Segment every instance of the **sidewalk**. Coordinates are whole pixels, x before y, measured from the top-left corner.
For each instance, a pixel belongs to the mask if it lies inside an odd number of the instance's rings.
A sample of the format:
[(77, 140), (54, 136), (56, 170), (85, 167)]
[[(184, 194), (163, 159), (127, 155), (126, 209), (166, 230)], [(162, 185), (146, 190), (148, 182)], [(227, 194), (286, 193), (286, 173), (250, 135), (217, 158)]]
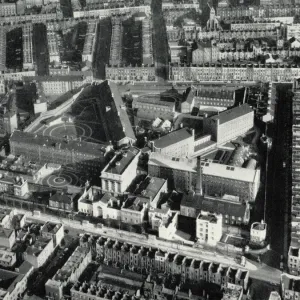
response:
[[(95, 224), (88, 224), (82, 225), (81, 222), (57, 217), (44, 214), (36, 215), (32, 215), (32, 213), (25, 210), (16, 209), (19, 213), (25, 214), (28, 219), (40, 222), (45, 222), (50, 221), (64, 224), (65, 227), (70, 227), (79, 231), (80, 232), (84, 231), (96, 235), (100, 235), (115, 239), (121, 240), (146, 247), (155, 247), (167, 252), (177, 252), (181, 254), (195, 259), (206, 260), (232, 266), (239, 268), (243, 268), (243, 267), (235, 262), (234, 258), (225, 256), (209, 251), (204, 250), (199, 248), (195, 248), (170, 241), (162, 240), (150, 235), (146, 236), (106, 227), (102, 228), (95, 227)], [(257, 267), (247, 260), (245, 268), (250, 271), (256, 271)]]
[(105, 227), (100, 229), (93, 224), (88, 224), (82, 225), (81, 222), (52, 216), (44, 214), (36, 215), (32, 215), (32, 212), (27, 211), (20, 209), (16, 209), (16, 211), (26, 215), (27, 219), (39, 222), (45, 222), (50, 221), (64, 224), (65, 227), (74, 230), (78, 230), (78, 233), (86, 232), (95, 235), (101, 235), (113, 239), (117, 239), (125, 242), (129, 242), (138, 245), (148, 247), (154, 247), (166, 252), (180, 253), (182, 255), (195, 259), (218, 263), (237, 268), (248, 270), (250, 277), (272, 283), (279, 284), (280, 280), (280, 270), (261, 264), (251, 261), (246, 260), (246, 266), (243, 267), (235, 262), (234, 258), (221, 255), (203, 250), (198, 248), (194, 248), (170, 241), (162, 240), (150, 235), (147, 236), (114, 229)]

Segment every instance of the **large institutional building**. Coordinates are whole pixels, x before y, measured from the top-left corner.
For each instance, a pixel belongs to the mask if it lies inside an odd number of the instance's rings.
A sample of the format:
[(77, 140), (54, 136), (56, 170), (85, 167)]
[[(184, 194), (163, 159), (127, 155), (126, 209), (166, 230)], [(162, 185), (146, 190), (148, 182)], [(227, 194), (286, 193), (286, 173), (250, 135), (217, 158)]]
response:
[(31, 161), (38, 162), (42, 164), (49, 163), (56, 163), (67, 166), (71, 166), (81, 170), (88, 171), (93, 174), (98, 174), (103, 168), (105, 161), (105, 156), (110, 147), (105, 145), (87, 142), (71, 141), (73, 140), (66, 141), (65, 139), (53, 138), (20, 131), (15, 131), (10, 138), (10, 147), (12, 155), (22, 155)]
[[(42, 113), (34, 122), (23, 131), (15, 131), (10, 138), (10, 147), (12, 155), (22, 155), (29, 160), (43, 164), (48, 163), (57, 163), (62, 165), (71, 166), (81, 170), (87, 171), (95, 175), (101, 171), (105, 165), (105, 155), (112, 149), (113, 145), (123, 145), (135, 141), (135, 136), (125, 109), (122, 104), (121, 97), (115, 84), (105, 82), (99, 85), (88, 86), (80, 91), (76, 97), (72, 97), (55, 109)], [(80, 101), (85, 101), (85, 93), (95, 94), (99, 98), (87, 99), (94, 104), (94, 112), (99, 119), (99, 127), (98, 131), (104, 132), (105, 136), (103, 142), (99, 141), (99, 137), (94, 143), (94, 135), (99, 136), (99, 132), (93, 131), (89, 124), (93, 115), (86, 117), (87, 127), (91, 128), (91, 136), (76, 136), (76, 138), (62, 135), (54, 136), (46, 134), (43, 130), (55, 125), (65, 126), (66, 118), (68, 126), (74, 127), (75, 132), (77, 132), (77, 126), (86, 121), (77, 112), (76, 104)], [(64, 116), (67, 113), (68, 117)]]
[(235, 107), (208, 118), (204, 118), (203, 123), (204, 131), (207, 133), (212, 134), (212, 139), (216, 141), (219, 144), (225, 143), (234, 139), (244, 134), (254, 126), (254, 112), (251, 107), (247, 104), (243, 104), (243, 105)]
[(102, 190), (106, 192), (118, 193), (119, 194), (124, 193), (133, 180), (136, 176), (137, 165), (140, 152), (137, 148), (132, 147), (127, 150), (115, 155), (105, 168), (103, 170), (101, 174), (101, 180)]
[(176, 131), (171, 132), (163, 137), (157, 139), (152, 142), (152, 151), (155, 152), (160, 153), (167, 156), (174, 157), (191, 157), (194, 153), (194, 130), (190, 130), (187, 128), (183, 128)]
[(203, 193), (209, 195), (218, 195), (222, 196), (225, 194), (234, 195), (239, 197), (238, 202), (250, 201), (251, 202), (255, 200), (260, 184), (260, 170), (256, 168), (256, 170), (230, 166), (222, 164), (201, 161), (201, 170), (197, 170), (197, 165), (196, 160), (181, 159), (172, 157), (164, 156), (158, 153), (151, 153), (150, 156), (148, 166), (148, 171), (149, 175), (168, 179), (171, 185), (180, 190), (195, 190), (198, 173), (201, 172)]

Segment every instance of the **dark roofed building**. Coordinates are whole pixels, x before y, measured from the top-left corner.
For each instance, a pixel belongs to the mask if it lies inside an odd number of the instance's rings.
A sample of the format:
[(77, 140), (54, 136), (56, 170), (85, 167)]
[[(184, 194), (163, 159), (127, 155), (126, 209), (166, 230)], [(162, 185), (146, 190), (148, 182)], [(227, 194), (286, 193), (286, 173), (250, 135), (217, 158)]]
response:
[(171, 99), (164, 97), (163, 98), (158, 94), (154, 95), (143, 95), (133, 100), (132, 106), (137, 112), (137, 116), (139, 119), (152, 120), (156, 119), (157, 117), (164, 120), (168, 120), (172, 121), (175, 115), (175, 109), (176, 105), (175, 101), (167, 101)]
[(243, 88), (230, 87), (223, 85), (203, 85), (199, 86), (194, 86), (187, 91), (187, 97), (185, 101), (181, 105), (181, 111), (184, 113), (191, 113), (194, 107), (202, 109), (209, 107), (221, 107), (225, 108), (232, 107), (238, 103), (242, 102), (245, 96), (246, 90)]
[(85, 170), (89, 169), (92, 173), (99, 174), (103, 167), (106, 153), (112, 148), (106, 145), (82, 141), (66, 140), (68, 139), (50, 137), (22, 131), (14, 131), (10, 139), (10, 147), (12, 155), (22, 155), (29, 160), (42, 164), (49, 163), (56, 163), (67, 166), (71, 166), (81, 170)]
[(182, 200), (180, 208), (180, 214), (186, 216), (196, 218), (201, 210), (204, 211), (216, 214), (221, 214), (223, 217), (223, 223), (228, 224), (247, 224), (249, 221), (250, 212), (248, 204), (243, 204), (241, 203), (228, 201), (218, 197), (202, 196), (195, 194), (191, 193), (185, 194)]
[(74, 194), (68, 194), (64, 192), (56, 192), (56, 193), (49, 197), (49, 207), (53, 209), (62, 210), (68, 212), (70, 212), (74, 210), (74, 199), (76, 195)]

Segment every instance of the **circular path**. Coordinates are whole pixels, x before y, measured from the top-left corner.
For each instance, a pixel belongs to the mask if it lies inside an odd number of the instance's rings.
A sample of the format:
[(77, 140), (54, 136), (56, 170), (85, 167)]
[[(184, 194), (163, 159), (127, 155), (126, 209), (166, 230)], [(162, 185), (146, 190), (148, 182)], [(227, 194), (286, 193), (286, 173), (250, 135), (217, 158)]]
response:
[(70, 124), (66, 123), (68, 124), (62, 124), (54, 125), (50, 127), (44, 129), (42, 135), (47, 136), (49, 136), (59, 138), (65, 138), (67, 137), (75, 140), (79, 138), (79, 137), (84, 138), (89, 138), (91, 137), (93, 132), (92, 128), (88, 125), (84, 123), (76, 124)]

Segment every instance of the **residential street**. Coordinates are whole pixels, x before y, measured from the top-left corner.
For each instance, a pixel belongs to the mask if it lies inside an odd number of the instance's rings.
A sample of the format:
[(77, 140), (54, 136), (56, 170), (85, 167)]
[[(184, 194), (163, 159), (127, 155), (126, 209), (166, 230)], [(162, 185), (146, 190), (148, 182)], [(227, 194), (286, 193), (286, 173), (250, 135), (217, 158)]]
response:
[[(197, 248), (185, 247), (179, 244), (171, 250), (170, 245), (174, 246), (175, 243), (171, 243), (160, 240), (156, 240), (156, 242), (143, 238), (144, 236), (139, 237), (128, 232), (117, 230), (111, 230), (108, 228), (96, 228), (93, 224), (83, 225), (78, 222), (62, 218), (51, 216), (44, 214), (36, 215), (32, 216), (32, 213), (24, 210), (17, 209), (18, 212), (26, 215), (28, 219), (39, 222), (43, 222), (50, 221), (63, 223), (66, 229), (68, 229), (70, 234), (75, 236), (81, 233), (89, 233), (95, 235), (102, 235), (114, 239), (118, 239), (122, 241), (129, 241), (135, 244), (148, 247), (157, 247), (163, 251), (178, 252), (183, 255), (188, 256), (192, 258), (206, 260), (220, 263), (236, 267), (243, 268), (235, 262), (233, 258), (219, 255)], [(252, 262), (247, 261), (245, 269), (249, 269), (250, 277), (276, 284), (280, 283), (280, 277), (281, 271), (277, 269), (269, 267), (266, 265), (251, 261)]]

